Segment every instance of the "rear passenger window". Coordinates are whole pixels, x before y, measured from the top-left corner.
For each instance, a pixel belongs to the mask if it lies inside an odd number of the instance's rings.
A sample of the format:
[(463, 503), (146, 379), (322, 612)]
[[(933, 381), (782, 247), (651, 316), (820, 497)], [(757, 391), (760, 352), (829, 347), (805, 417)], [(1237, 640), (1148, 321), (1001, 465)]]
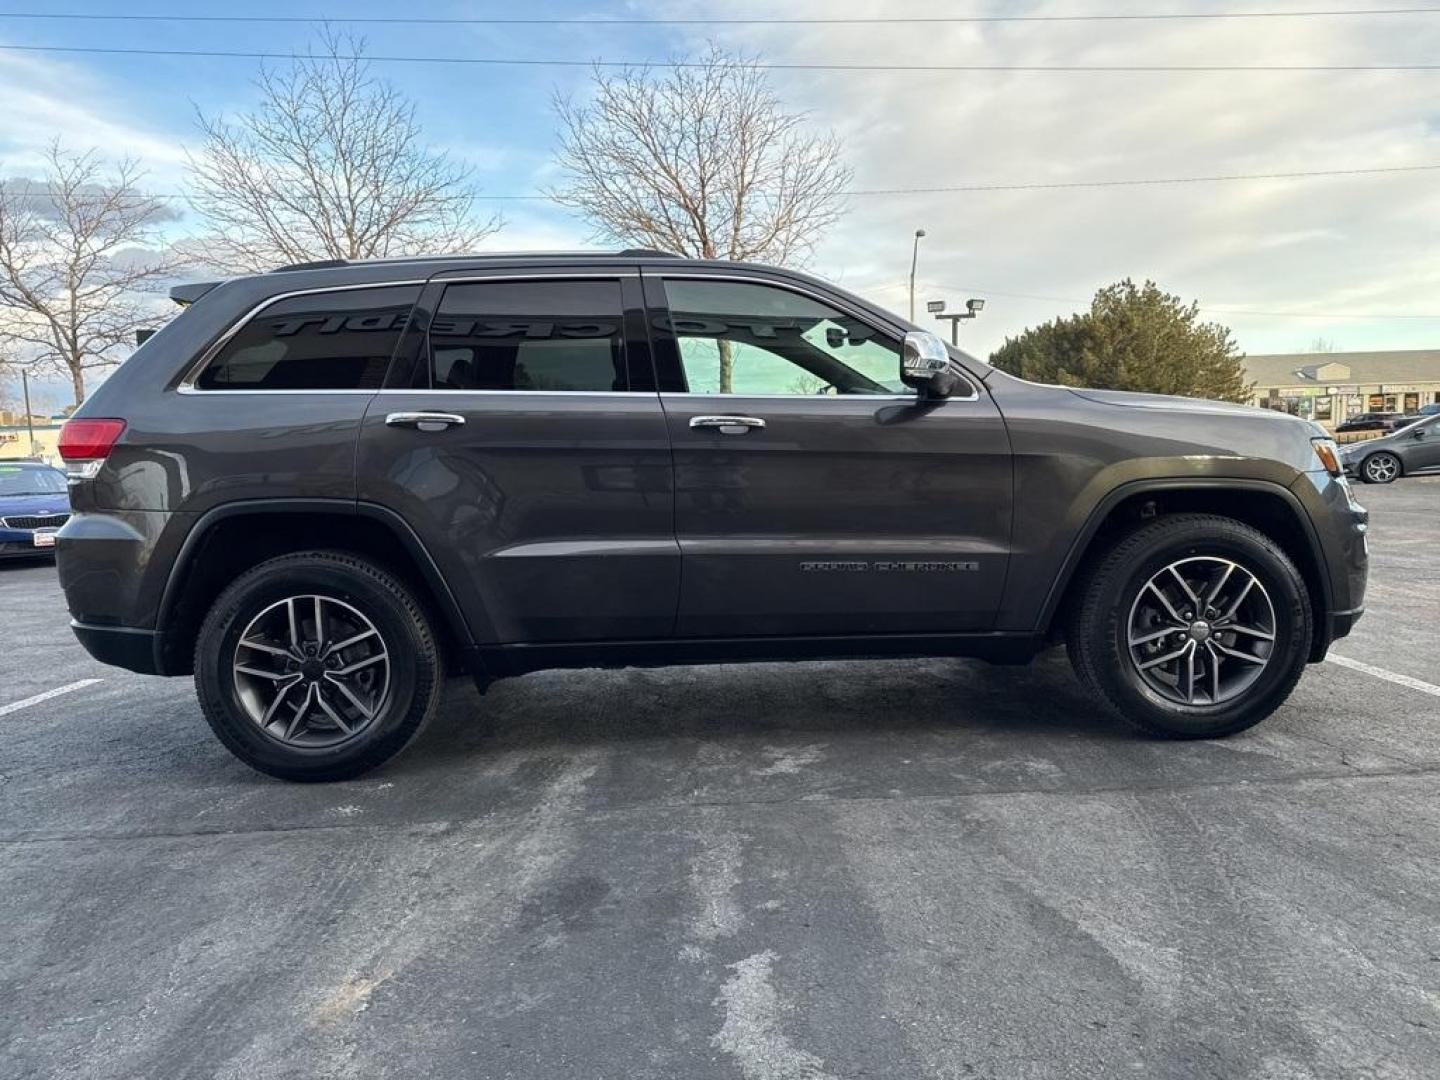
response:
[(419, 286), (393, 286), (317, 293), (287, 298), (265, 308), (235, 334), (195, 382), (204, 390), (377, 390), (382, 386), (390, 360), (410, 312), (419, 295)]
[(446, 289), (430, 328), (430, 386), (436, 389), (502, 391), (628, 391), (623, 344), (621, 291), (619, 280), (558, 280), (453, 284)]

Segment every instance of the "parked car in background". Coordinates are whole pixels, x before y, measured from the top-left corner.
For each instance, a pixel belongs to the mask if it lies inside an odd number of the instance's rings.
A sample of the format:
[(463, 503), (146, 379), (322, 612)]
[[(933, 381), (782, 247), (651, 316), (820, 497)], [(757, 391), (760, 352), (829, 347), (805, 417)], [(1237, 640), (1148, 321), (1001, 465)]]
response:
[(795, 271), (630, 251), (607, 255), (497, 256), (315, 264), (171, 292), (190, 307), (146, 342), (86, 400), (59, 438), (77, 513), (59, 534), (59, 574), (79, 641), (99, 660), (149, 674), (194, 674), (202, 709), (221, 742), (256, 769), (300, 781), (352, 777), (398, 753), (434, 710), (445, 671), (467, 670), (481, 683), (544, 668), (889, 656), (971, 656), (1022, 663), (1061, 639), (1088, 689), (1146, 732), (1188, 738), (1230, 735), (1266, 718), (1364, 610), (1366, 511), (1353, 501), (1333, 443), (1318, 426), (1282, 413), (1195, 399), (1032, 384), (997, 370), (865, 300)]
[(1388, 412), (1367, 412), (1358, 414), (1346, 420), (1336, 427), (1336, 432), (1341, 434), (1353, 432), (1376, 431), (1391, 431), (1397, 426), (1397, 422), (1402, 420), (1403, 414)]
[(1386, 436), (1341, 447), (1341, 460), (1347, 474), (1369, 483), (1383, 484), (1392, 482), (1401, 476), (1413, 476), (1440, 473), (1440, 415), (1419, 418)]
[(0, 462), (0, 558), (53, 555), (56, 531), (69, 519), (70, 511), (67, 483), (64, 473), (48, 465), (32, 462)]

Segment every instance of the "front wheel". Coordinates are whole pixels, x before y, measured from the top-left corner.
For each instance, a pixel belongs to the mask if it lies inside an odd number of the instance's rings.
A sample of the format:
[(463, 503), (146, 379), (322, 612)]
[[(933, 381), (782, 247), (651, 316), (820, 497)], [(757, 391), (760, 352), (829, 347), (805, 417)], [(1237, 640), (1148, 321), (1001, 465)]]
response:
[(1246, 729), (1268, 716), (1289, 696), (1307, 661), (1313, 630), (1308, 592), (1298, 570), (1278, 545), (1248, 524), (1220, 516), (1188, 514), (1162, 518), (1128, 535), (1092, 567), (1082, 583), (1068, 630), (1067, 645), (1076, 673), (1133, 724), (1153, 734), (1189, 738), (1219, 737)]
[(1397, 479), (1401, 473), (1401, 463), (1395, 455), (1388, 452), (1377, 452), (1367, 457), (1360, 468), (1361, 476), (1367, 483), (1378, 484), (1388, 484)]
[(200, 628), (195, 652), (195, 680), (204, 716), (225, 747), (255, 769), (285, 779), (303, 781), (339, 780), (359, 775), (395, 755), (416, 735), (436, 707), (443, 679), (439, 652), (424, 612), (405, 585), (389, 573), (357, 557), (338, 552), (305, 552), (274, 558), (242, 574), (215, 602)]

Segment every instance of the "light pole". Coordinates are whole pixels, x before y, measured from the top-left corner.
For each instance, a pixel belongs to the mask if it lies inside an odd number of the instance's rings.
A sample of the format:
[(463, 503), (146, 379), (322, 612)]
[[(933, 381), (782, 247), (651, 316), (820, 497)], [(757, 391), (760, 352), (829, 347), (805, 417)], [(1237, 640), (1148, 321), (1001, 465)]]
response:
[(912, 262), (909, 279), (909, 319), (913, 324), (915, 316), (915, 282), (919, 240), (926, 235), (925, 229), (917, 229), (914, 234), (912, 250)]
[(36, 445), (33, 426), (33, 418), (31, 414), (31, 405), (28, 387), (28, 371), (27, 367), (21, 367), (23, 399), (29, 443), (28, 456), (32, 457), (36, 456)]
[(983, 310), (985, 303), (984, 299), (973, 298), (966, 301), (966, 311), (962, 313), (945, 313), (946, 302), (942, 300), (927, 302), (927, 311), (936, 316), (937, 320), (950, 320), (952, 328), (952, 345), (958, 346), (958, 321), (975, 318)]

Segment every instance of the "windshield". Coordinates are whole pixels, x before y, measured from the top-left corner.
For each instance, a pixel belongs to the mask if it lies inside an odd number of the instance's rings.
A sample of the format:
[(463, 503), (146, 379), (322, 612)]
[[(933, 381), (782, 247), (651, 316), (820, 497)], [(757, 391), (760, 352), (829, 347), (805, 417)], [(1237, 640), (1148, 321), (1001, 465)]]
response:
[(64, 474), (55, 469), (45, 466), (12, 466), (0, 465), (0, 497), (39, 494), (60, 494), (68, 490)]

